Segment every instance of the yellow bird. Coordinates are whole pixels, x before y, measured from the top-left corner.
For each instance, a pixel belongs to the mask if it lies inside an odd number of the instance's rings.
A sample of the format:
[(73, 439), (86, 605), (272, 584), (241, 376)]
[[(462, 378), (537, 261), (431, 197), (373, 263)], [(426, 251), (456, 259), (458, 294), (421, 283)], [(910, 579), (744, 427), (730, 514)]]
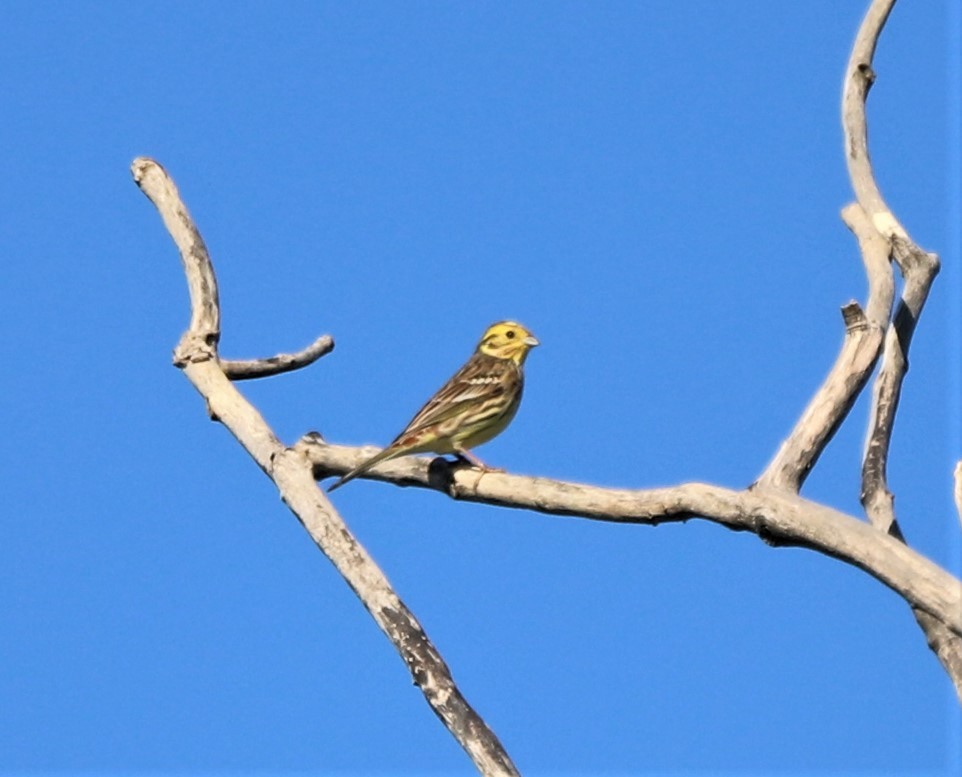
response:
[(389, 446), (340, 478), (327, 491), (332, 491), (379, 463), (403, 455), (428, 452), (440, 454), (456, 454), (482, 470), (488, 467), (469, 450), (492, 439), (506, 428), (515, 415), (521, 402), (523, 387), (523, 365), (530, 349), (540, 344), (529, 330), (514, 321), (502, 321), (488, 327), (469, 360), (427, 402)]

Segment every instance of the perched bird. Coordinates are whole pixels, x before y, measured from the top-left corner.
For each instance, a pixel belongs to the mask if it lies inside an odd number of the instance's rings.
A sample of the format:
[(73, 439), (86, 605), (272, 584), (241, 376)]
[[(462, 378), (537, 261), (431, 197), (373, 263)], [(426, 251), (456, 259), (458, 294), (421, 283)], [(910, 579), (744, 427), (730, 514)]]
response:
[(506, 428), (517, 412), (522, 397), (523, 383), (523, 364), (530, 349), (540, 343), (524, 326), (512, 321), (503, 321), (490, 326), (485, 332), (471, 357), (436, 393), (421, 409), (390, 445), (343, 476), (327, 490), (332, 491), (381, 462), (404, 455), (427, 452), (442, 454), (454, 453), (482, 469), (488, 468), (469, 450), (492, 439)]

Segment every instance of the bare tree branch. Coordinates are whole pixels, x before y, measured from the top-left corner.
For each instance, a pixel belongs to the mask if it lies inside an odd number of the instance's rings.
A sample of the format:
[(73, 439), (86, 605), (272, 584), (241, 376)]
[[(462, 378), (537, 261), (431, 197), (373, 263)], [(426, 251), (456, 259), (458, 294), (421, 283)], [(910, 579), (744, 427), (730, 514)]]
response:
[(917, 322), (939, 268), (938, 258), (900, 240), (896, 252), (905, 256), (900, 264), (906, 274), (901, 300), (892, 323), (886, 335), (881, 368), (875, 382), (869, 424), (869, 430), (863, 462), (861, 500), (870, 521), (881, 531), (896, 533), (893, 497), (887, 486), (887, 462), (890, 443), (903, 382), (908, 369), (907, 354)]
[(757, 481), (758, 487), (782, 489), (797, 492), (823, 451), (847, 416), (874, 369), (882, 344), (894, 297), (894, 284), (889, 261), (890, 245), (868, 221), (864, 211), (857, 203), (843, 208), (842, 217), (858, 240), (868, 283), (868, 298), (864, 314), (854, 301), (841, 308), (847, 331), (842, 349), (831, 371), (804, 411), (792, 431)]
[(879, 329), (870, 325), (858, 304), (850, 301), (842, 310), (846, 333), (842, 348), (829, 374), (804, 411), (796, 425), (756, 483), (759, 488), (778, 489), (797, 492), (826, 446), (848, 414), (866, 383), (877, 360), (882, 337)]
[(942, 621), (914, 605), (912, 610), (918, 624), (925, 635), (927, 644), (935, 654), (953, 683), (958, 700), (962, 703), (962, 650), (960, 646), (962, 639), (959, 634), (953, 631)]
[[(962, 582), (907, 546), (848, 515), (784, 491), (768, 489), (733, 490), (705, 484), (688, 483), (669, 488), (638, 490), (603, 488), (582, 484), (478, 470), (438, 459), (405, 457), (378, 465), (360, 477), (439, 490), (455, 499), (619, 523), (657, 524), (703, 518), (735, 530), (753, 532), (770, 544), (807, 547), (851, 564), (868, 572), (917, 606), (945, 622), (954, 632), (962, 634)], [(348, 472), (368, 455), (371, 449), (329, 445), (309, 436), (296, 445), (313, 464), (316, 478)]]
[(893, 499), (886, 482), (886, 467), (889, 445), (903, 379), (907, 369), (907, 352), (915, 326), (939, 267), (938, 257), (923, 251), (915, 245), (885, 202), (877, 185), (870, 158), (865, 106), (868, 92), (875, 78), (872, 63), (878, 39), (896, 0), (874, 0), (857, 34), (847, 68), (842, 113), (846, 142), (846, 156), (851, 182), (860, 207), (851, 204), (842, 214), (858, 236), (871, 284), (874, 277), (888, 289), (894, 288), (890, 267), (881, 263), (881, 241), (885, 241), (888, 255), (894, 256), (905, 278), (905, 287), (893, 324), (888, 326), (889, 310), (885, 311), (886, 335), (881, 369), (875, 383), (868, 435), (863, 463), (861, 500), (870, 520), (879, 530), (896, 533)]
[(893, 305), (895, 293), (895, 285), (890, 263), (892, 251), (891, 243), (875, 229), (864, 210), (858, 203), (851, 203), (841, 210), (842, 220), (856, 237), (866, 274), (868, 289), (868, 297), (866, 305), (866, 317), (869, 324), (881, 333), (887, 329)]
[(131, 168), (136, 183), (158, 209), (181, 253), (191, 295), (192, 311), (191, 326), (175, 350), (178, 365), (208, 403), (209, 412), (229, 430), (279, 488), (282, 498), (347, 582), (398, 651), (435, 714), (452, 733), (484, 775), (515, 775), (519, 774), (498, 739), (460, 693), (447, 666), (412, 613), (395, 593), (386, 577), (349, 530), (326, 496), (315, 486), (310, 465), (302, 455), (283, 446), (254, 407), (238, 391), (219, 364), (216, 351), (219, 312), (214, 273), (206, 248), (170, 177), (158, 163), (146, 158), (137, 158)]
[(206, 246), (175, 186), (162, 167), (154, 161), (141, 157), (133, 162), (131, 170), (137, 184), (146, 194), (148, 186), (150, 190), (148, 196), (157, 208), (167, 229), (179, 250), (187, 278), (191, 307), (191, 319), (185, 336), (208, 347), (197, 349), (205, 352), (204, 358), (215, 352), (220, 336), (220, 313), (217, 283)]
[(309, 365), (331, 352), (334, 348), (333, 338), (329, 335), (322, 335), (306, 348), (293, 354), (280, 354), (267, 358), (251, 360), (220, 360), (220, 365), (227, 377), (233, 380), (243, 380), (267, 377), (295, 370)]
[[(862, 471), (860, 498), (868, 519), (876, 529), (904, 542), (904, 537), (895, 517), (894, 497), (887, 485), (887, 460), (902, 384), (908, 368), (908, 350), (915, 327), (939, 267), (938, 257), (922, 250), (914, 244), (883, 198), (876, 181), (869, 154), (867, 122), (865, 108), (868, 92), (875, 78), (872, 63), (878, 40), (895, 0), (874, 0), (857, 34), (847, 68), (842, 109), (847, 165), (859, 208), (850, 205), (847, 211), (853, 219), (871, 279), (872, 267), (878, 267), (879, 278), (882, 274), (878, 259), (869, 260), (868, 252), (881, 253), (869, 232), (877, 231), (879, 239), (885, 239), (905, 281), (900, 303), (885, 336), (881, 368), (874, 385)], [(913, 602), (913, 612), (929, 644), (952, 679), (958, 696), (962, 701), (962, 638)], [(891, 269), (887, 268), (885, 285), (892, 286)]]
[(845, 155), (850, 178), (857, 200), (878, 232), (887, 238), (906, 237), (907, 233), (888, 208), (875, 180), (868, 150), (868, 132), (865, 109), (866, 98), (875, 80), (872, 64), (879, 37), (896, 0), (873, 0), (857, 33), (846, 69), (842, 102)]

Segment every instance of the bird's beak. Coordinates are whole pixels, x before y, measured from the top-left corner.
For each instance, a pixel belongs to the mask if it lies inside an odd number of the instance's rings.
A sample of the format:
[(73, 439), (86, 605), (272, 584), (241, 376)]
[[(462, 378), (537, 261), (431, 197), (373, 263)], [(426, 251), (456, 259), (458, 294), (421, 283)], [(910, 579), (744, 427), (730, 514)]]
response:
[(541, 344), (533, 335), (529, 335), (524, 339), (523, 343), (529, 347), (535, 347)]

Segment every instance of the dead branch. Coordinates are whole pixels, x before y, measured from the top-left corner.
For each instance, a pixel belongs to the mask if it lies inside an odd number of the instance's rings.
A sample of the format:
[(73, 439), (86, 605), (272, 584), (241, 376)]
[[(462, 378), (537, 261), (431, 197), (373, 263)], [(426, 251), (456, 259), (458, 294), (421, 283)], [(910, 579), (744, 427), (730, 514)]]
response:
[(865, 109), (866, 99), (876, 77), (872, 64), (879, 37), (896, 0), (873, 0), (857, 33), (846, 69), (842, 102), (842, 110), (845, 156), (850, 179), (856, 198), (877, 231), (886, 238), (905, 237), (907, 233), (888, 208), (875, 180), (868, 149), (868, 130)]
[(192, 323), (175, 350), (176, 363), (207, 402), (212, 417), (223, 423), (270, 478), (276, 483), (282, 498), (362, 602), (397, 650), (434, 712), (470, 756), (482, 775), (515, 775), (519, 774), (496, 736), (464, 698), (457, 687), (448, 668), (414, 616), (394, 591), (385, 575), (349, 530), (338, 513), (314, 482), (309, 462), (299, 453), (283, 446), (254, 407), (237, 390), (218, 361), (216, 348), (219, 337), (219, 310), (213, 266), (199, 233), (167, 172), (157, 163), (144, 157), (136, 159), (132, 166), (134, 180), (159, 211), (181, 253), (191, 297)]
[(877, 360), (882, 338), (881, 329), (870, 325), (858, 304), (851, 301), (841, 309), (846, 330), (842, 348), (829, 374), (804, 411), (795, 427), (780, 447), (776, 455), (756, 483), (758, 488), (798, 491), (820, 455), (845, 419), (865, 385)]
[[(858, 202), (842, 212), (857, 219), (861, 247), (871, 279), (873, 269), (881, 280), (882, 268), (878, 258), (869, 259), (868, 252), (881, 255), (878, 243), (884, 239), (905, 281), (900, 303), (885, 335), (881, 367), (874, 383), (862, 470), (860, 499), (867, 517), (875, 528), (905, 542), (896, 518), (893, 497), (887, 482), (887, 464), (892, 433), (903, 382), (908, 368), (908, 351), (914, 330), (939, 267), (938, 256), (925, 252), (916, 245), (886, 203), (877, 184), (868, 148), (868, 133), (865, 107), (868, 93), (875, 79), (872, 63), (878, 40), (895, 0), (875, 0), (871, 5), (856, 36), (846, 72), (842, 111), (846, 156), (852, 187)], [(952, 679), (957, 693), (962, 701), (962, 638), (912, 602), (914, 614), (929, 644)], [(892, 271), (889, 265), (885, 270), (885, 286), (893, 286)]]
[(910, 271), (895, 318), (886, 335), (881, 368), (874, 385), (869, 423), (869, 429), (863, 461), (861, 500), (869, 519), (880, 531), (898, 533), (894, 508), (894, 498), (887, 486), (887, 463), (892, 433), (903, 382), (908, 369), (907, 353), (914, 329), (937, 270), (937, 263), (914, 264), (920, 271)]
[[(455, 499), (604, 521), (653, 525), (701, 517), (735, 530), (753, 532), (770, 544), (808, 547), (865, 570), (917, 606), (945, 622), (954, 632), (962, 634), (962, 582), (897, 540), (846, 514), (786, 492), (772, 489), (735, 490), (692, 482), (668, 488), (639, 490), (606, 488), (542, 478), (481, 471), (461, 465), (452, 465), (444, 459), (405, 457), (378, 465), (361, 477), (410, 486), (428, 487), (445, 493)], [(331, 445), (309, 436), (295, 446), (313, 463), (317, 478), (347, 472), (367, 456), (371, 449)]]
[(333, 338), (329, 335), (322, 335), (306, 348), (298, 352), (290, 354), (280, 354), (266, 358), (250, 360), (227, 360), (221, 359), (220, 364), (227, 377), (236, 381), (267, 377), (299, 369), (308, 366), (317, 360), (331, 352), (334, 348)]

